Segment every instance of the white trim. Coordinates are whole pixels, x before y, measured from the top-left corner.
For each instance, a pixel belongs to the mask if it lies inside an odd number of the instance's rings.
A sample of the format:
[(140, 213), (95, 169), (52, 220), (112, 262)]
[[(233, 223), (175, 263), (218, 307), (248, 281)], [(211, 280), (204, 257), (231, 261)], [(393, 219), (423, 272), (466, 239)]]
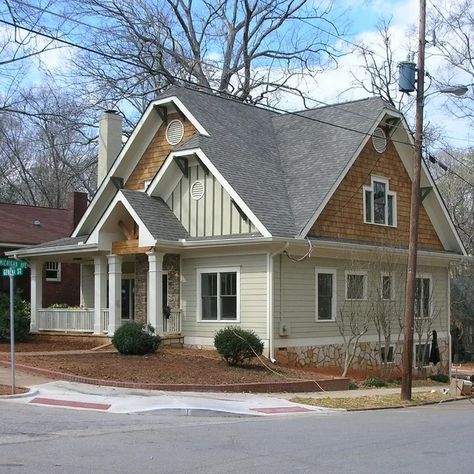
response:
[[(394, 301), (395, 299), (395, 272), (390, 272), (382, 271), (380, 274), (380, 299), (383, 301)], [(389, 299), (383, 298), (383, 288), (384, 290), (383, 282), (383, 278), (386, 277), (390, 277), (390, 297)]]
[[(398, 220), (397, 219), (397, 192), (391, 191), (389, 186), (390, 178), (388, 178), (376, 175), (371, 175), (371, 182), (370, 186), (364, 185), (363, 188), (363, 220), (364, 224), (379, 225), (386, 227), (397, 227)], [(375, 205), (374, 198), (374, 183), (377, 182), (385, 185), (385, 194), (386, 198), (385, 200), (384, 223), (378, 223), (374, 222), (374, 209)], [(372, 199), (370, 208), (371, 212), (370, 221), (367, 221), (367, 206), (366, 193), (367, 191), (371, 192)], [(393, 205), (392, 212), (393, 223), (389, 225), (388, 220), (389, 209), (388, 202), (388, 196), (391, 196)]]
[[(315, 270), (315, 321), (319, 323), (320, 322), (333, 322), (336, 320), (337, 308), (337, 270), (333, 268), (328, 268), (316, 267)], [(318, 274), (331, 274), (333, 278), (332, 279), (331, 314), (331, 319), (319, 319), (318, 308)]]
[[(394, 344), (390, 344), (389, 347), (389, 351), (388, 355), (390, 355), (390, 348), (392, 351), (392, 355), (391, 360), (387, 360), (386, 363), (389, 364), (394, 364), (395, 362), (395, 348)], [(386, 347), (381, 345), (379, 348), (380, 358), (383, 363), (382, 356), (383, 352), (384, 353), (383, 349)]]
[[(368, 272), (365, 270), (346, 270), (345, 273), (345, 300), (348, 301), (366, 301), (367, 299), (368, 277)], [(363, 298), (348, 298), (348, 292), (347, 277), (350, 275), (358, 275), (363, 276)]]
[[(240, 274), (241, 268), (234, 266), (228, 266), (226, 267), (200, 267), (196, 268), (196, 321), (199, 323), (223, 323), (225, 324), (240, 323), (240, 300), (241, 296), (240, 285)], [(236, 273), (236, 319), (221, 319), (221, 301), (220, 280), (219, 275), (222, 273)], [(217, 273), (217, 319), (202, 319), (201, 276), (203, 274), (207, 274), (210, 273)]]
[[(417, 360), (417, 352), (416, 348), (420, 345), (424, 345), (424, 346), (428, 345), (429, 348), (428, 353), (428, 358), (429, 360), (431, 349), (431, 340), (427, 342), (423, 342), (420, 344), (416, 341), (413, 342), (413, 356), (414, 354), (413, 361), (413, 368), (417, 368), (418, 367)], [(430, 363), (428, 360), (428, 364), (424, 364), (420, 366), (424, 368), (426, 367), (430, 367)]]
[(345, 167), (334, 184), (326, 195), (323, 201), (313, 214), (299, 235), (300, 238), (304, 238), (308, 233), (319, 216), (325, 207), (356, 160), (367, 143), (369, 139), (371, 139), (373, 132), (379, 125), (382, 120), (385, 116), (391, 116), (399, 118), (402, 116), (390, 109), (384, 109), (375, 120), (374, 123)]

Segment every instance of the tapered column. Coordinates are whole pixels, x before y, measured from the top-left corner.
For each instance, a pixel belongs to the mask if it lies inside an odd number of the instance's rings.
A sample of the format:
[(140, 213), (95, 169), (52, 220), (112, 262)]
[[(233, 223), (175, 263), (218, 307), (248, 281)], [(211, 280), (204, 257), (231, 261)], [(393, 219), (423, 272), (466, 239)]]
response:
[(162, 285), (163, 261), (164, 253), (147, 252), (149, 265), (148, 276), (147, 312), (147, 322), (151, 324), (154, 327), (157, 334), (163, 332), (163, 318), (162, 295)]
[(108, 276), (107, 265), (107, 259), (103, 256), (95, 256), (94, 259), (94, 334), (101, 334), (108, 328), (104, 327), (104, 323), (102, 315), (102, 311), (107, 307), (107, 280)]
[(109, 319), (108, 334), (109, 336), (113, 335), (115, 331), (121, 324), (121, 315), (122, 311), (121, 304), (121, 293), (122, 271), (122, 257), (115, 255), (109, 255), (108, 257), (109, 297)]
[(30, 264), (31, 286), (30, 300), (31, 306), (31, 313), (30, 332), (38, 332), (38, 309), (42, 307), (42, 294), (43, 290), (42, 286), (43, 278), (43, 261), (31, 261)]

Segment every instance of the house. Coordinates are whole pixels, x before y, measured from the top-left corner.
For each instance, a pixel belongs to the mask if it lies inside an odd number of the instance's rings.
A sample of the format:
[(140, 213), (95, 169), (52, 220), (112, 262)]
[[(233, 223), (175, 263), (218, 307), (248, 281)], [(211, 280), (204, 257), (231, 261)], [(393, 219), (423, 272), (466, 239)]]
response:
[[(29, 260), (32, 270), (32, 331), (65, 329), (62, 310), (46, 310), (41, 299), (41, 277), (44, 261), (81, 262), (81, 304), (84, 309), (74, 313), (74, 328), (110, 336), (127, 319), (150, 322), (162, 334), (178, 333), (189, 346), (212, 346), (215, 330), (231, 324), (253, 329), (264, 341), (267, 355), (303, 365), (341, 365), (351, 332), (356, 332), (369, 320), (354, 353), (354, 367), (369, 367), (383, 361), (400, 361), (400, 316), (403, 312), (405, 267), (409, 229), (409, 207), (414, 143), (402, 115), (380, 98), (372, 98), (290, 114), (281, 114), (204, 91), (173, 86), (150, 104), (122, 150), (120, 116), (108, 110), (100, 121), (99, 186), (96, 195), (70, 238), (10, 253)], [(436, 329), (443, 363), (447, 365), (449, 325), (449, 266), (463, 258), (465, 251), (429, 173), (423, 165), (416, 306), (416, 350), (422, 364), (427, 364), (431, 331)], [(162, 311), (168, 305), (171, 314)]]
[[(77, 224), (87, 208), (87, 194), (78, 192), (70, 192), (67, 198), (67, 207), (63, 209), (5, 203), (0, 203), (0, 255), (4, 257), (5, 253), (69, 236)], [(44, 265), (42, 276), (43, 284), (42, 300), (44, 305), (48, 306), (55, 303), (73, 305), (79, 305), (79, 285), (80, 267), (76, 264), (63, 263), (53, 260), (47, 260)], [(28, 269), (22, 276), (15, 277), (15, 288), (20, 291), (23, 299), (30, 300), (30, 273)], [(9, 278), (0, 278), (0, 292), (9, 293)]]

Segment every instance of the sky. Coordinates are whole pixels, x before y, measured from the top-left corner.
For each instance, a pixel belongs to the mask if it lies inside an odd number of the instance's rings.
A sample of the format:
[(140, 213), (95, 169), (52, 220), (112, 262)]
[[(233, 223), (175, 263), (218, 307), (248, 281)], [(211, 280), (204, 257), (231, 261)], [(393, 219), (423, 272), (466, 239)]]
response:
[[(336, 14), (340, 15), (338, 22), (344, 24), (345, 39), (354, 43), (365, 42), (378, 56), (383, 53), (381, 43), (378, 37), (377, 26), (382, 18), (391, 19), (390, 31), (394, 47), (394, 54), (396, 61), (404, 61), (410, 51), (415, 51), (417, 47), (416, 34), (418, 19), (418, 0), (335, 0)], [(300, 86), (304, 94), (323, 103), (342, 102), (367, 97), (368, 92), (353, 87), (352, 75), (360, 76), (362, 72), (360, 67), (362, 59), (359, 54), (354, 52), (338, 58), (338, 67), (327, 70), (318, 75), (315, 81), (308, 81)], [(442, 129), (447, 139), (453, 146), (463, 148), (473, 145), (469, 124), (451, 115), (444, 104), (444, 97), (433, 95), (427, 101), (425, 109), (426, 121)], [(51, 69), (62, 69), (66, 63), (64, 59), (72, 52), (65, 48), (58, 48), (42, 54), (31, 68), (29, 80), (33, 82), (42, 80), (42, 76), (34, 71), (39, 59)], [(301, 109), (304, 105), (293, 96), (281, 96), (279, 107), (291, 110)], [(435, 77), (441, 64), (439, 59), (430, 56), (428, 44), (427, 55), (427, 70)], [(459, 76), (452, 79), (459, 84), (469, 82), (468, 78)], [(341, 49), (353, 49), (349, 43), (339, 41)], [(0, 25), (0, 37), (5, 32)], [(317, 107), (318, 102), (308, 103)], [(413, 122), (413, 117), (408, 117), (409, 122)], [(428, 9), (432, 0), (428, 0)], [(28, 0), (31, 4), (35, 0)], [(428, 32), (428, 40), (431, 32)]]

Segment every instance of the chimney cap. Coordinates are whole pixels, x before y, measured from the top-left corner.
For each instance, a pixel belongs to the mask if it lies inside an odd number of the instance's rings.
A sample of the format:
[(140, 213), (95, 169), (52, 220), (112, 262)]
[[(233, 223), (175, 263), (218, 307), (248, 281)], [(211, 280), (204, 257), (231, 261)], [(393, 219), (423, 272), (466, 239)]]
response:
[(108, 109), (104, 111), (104, 113), (109, 114), (113, 114), (117, 115), (119, 113), (115, 110), (111, 109)]

